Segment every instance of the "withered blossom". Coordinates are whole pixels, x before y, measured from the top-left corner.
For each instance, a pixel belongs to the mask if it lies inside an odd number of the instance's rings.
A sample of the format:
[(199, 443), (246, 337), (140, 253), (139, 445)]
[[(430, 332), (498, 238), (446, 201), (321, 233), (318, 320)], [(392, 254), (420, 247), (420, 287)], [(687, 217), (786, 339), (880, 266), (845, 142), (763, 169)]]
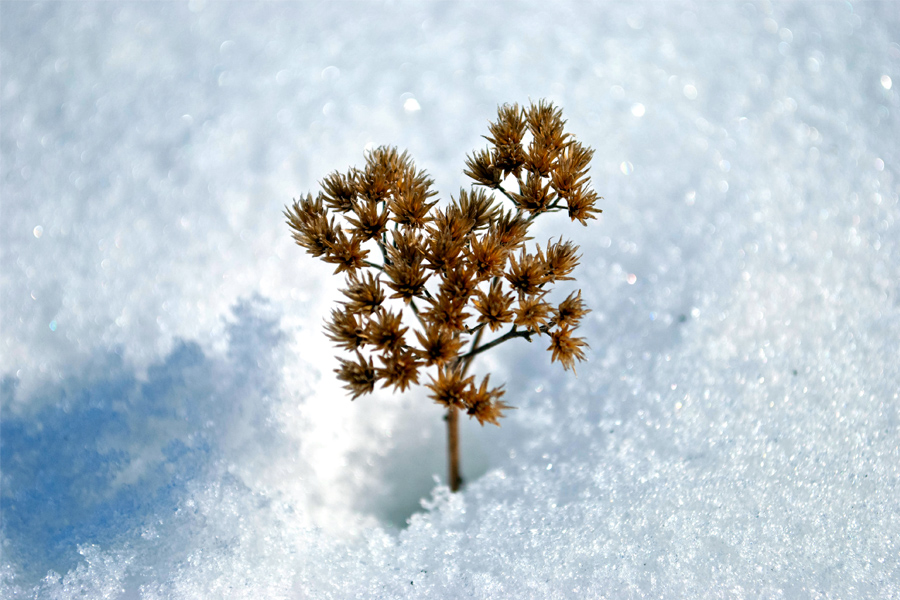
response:
[(467, 224), (466, 235), (474, 229), (483, 229), (491, 222), (498, 209), (494, 204), (494, 200), (482, 189), (476, 188), (469, 192), (460, 188), (459, 198), (450, 205), (450, 215)]
[(578, 290), (576, 296), (576, 292), (571, 293), (563, 302), (558, 305), (555, 320), (555, 324), (559, 326), (574, 329), (579, 325), (581, 320), (584, 315), (591, 311), (584, 306), (581, 297), (581, 290)]
[(327, 212), (323, 205), (323, 200), (320, 194), (314, 201), (310, 194), (305, 198), (294, 202), (292, 206), (286, 208), (284, 212), (289, 226), (292, 230), (292, 236), (296, 242), (314, 257), (328, 256), (337, 240), (337, 236), (335, 232), (334, 217), (329, 220)]
[(502, 171), (504, 176), (512, 174), (516, 177), (520, 176), (522, 168), (526, 160), (526, 156), (521, 143), (526, 130), (526, 123), (522, 111), (517, 104), (510, 105), (504, 104), (498, 110), (498, 120), (489, 124), (490, 136), (484, 136), (497, 150), (496, 155), (495, 166)]
[(347, 313), (371, 314), (378, 310), (385, 300), (385, 293), (380, 284), (380, 280), (370, 272), (366, 272), (361, 280), (354, 272), (347, 280), (346, 287), (342, 292), (350, 301), (346, 303)]
[(525, 167), (529, 175), (534, 176), (536, 181), (543, 182), (546, 178), (552, 174), (554, 165), (557, 157), (552, 148), (553, 147), (542, 145), (535, 137), (529, 145), (528, 151), (526, 157)]
[(513, 320), (513, 313), (510, 308), (514, 299), (512, 294), (504, 292), (500, 281), (496, 279), (491, 285), (487, 293), (480, 290), (476, 290), (476, 297), (473, 302), (479, 314), (478, 323), (487, 325), (492, 332), (497, 330)]
[(467, 305), (468, 298), (462, 298), (445, 295), (441, 295), (436, 298), (428, 299), (428, 303), (431, 305), (429, 309), (422, 312), (420, 316), (427, 324), (435, 324), (446, 328), (455, 333), (460, 332), (466, 329), (465, 321), (472, 315), (465, 311)]
[(408, 303), (422, 292), (430, 275), (423, 264), (424, 254), (422, 250), (422, 241), (418, 233), (411, 229), (402, 232), (392, 231), (392, 243), (382, 248), (386, 261), (382, 269), (387, 278), (387, 285), (395, 292), (390, 298), (399, 298)]
[(446, 215), (438, 210), (435, 218), (428, 230), (429, 234), (428, 243), (424, 251), (424, 255), (427, 260), (427, 268), (435, 272), (441, 272), (454, 267), (459, 259), (466, 245), (466, 237), (459, 232), (466, 225), (459, 220)]
[(480, 238), (474, 236), (470, 241), (469, 247), (465, 251), (467, 262), (472, 266), (476, 280), (481, 281), (494, 277), (498, 277), (502, 275), (507, 262), (509, 250), (500, 243), (496, 235), (490, 233)]
[(406, 152), (399, 154), (394, 147), (377, 147), (367, 155), (365, 169), (357, 175), (357, 189), (360, 196), (370, 201), (380, 202), (386, 199), (394, 190), (400, 173), (411, 168), (412, 161)]
[(546, 274), (549, 281), (552, 282), (563, 280), (571, 280), (574, 278), (568, 276), (579, 263), (580, 256), (577, 253), (578, 247), (568, 240), (563, 241), (560, 237), (559, 242), (553, 243), (548, 239), (546, 252), (541, 254), (546, 266)]
[(429, 202), (428, 200), (437, 194), (430, 188), (433, 182), (423, 171), (415, 174), (411, 168), (397, 184), (396, 194), (390, 201), (388, 205), (392, 220), (399, 225), (415, 228), (423, 228), (431, 219), (429, 213), (437, 201)]
[(364, 394), (371, 393), (374, 389), (377, 379), (375, 367), (371, 358), (367, 360), (357, 349), (356, 354), (357, 360), (355, 361), (338, 358), (341, 365), (338, 369), (335, 369), (338, 379), (346, 383), (344, 388), (348, 390), (352, 396), (352, 401)]
[(473, 273), (474, 269), (472, 265), (462, 262), (458, 262), (451, 268), (445, 270), (441, 279), (439, 290), (439, 297), (444, 296), (452, 300), (456, 300), (467, 301), (474, 291), (477, 285), (478, 281)]
[(515, 311), (514, 325), (518, 326), (539, 334), (542, 332), (542, 326), (546, 324), (550, 319), (552, 315), (552, 306), (543, 299), (543, 295), (536, 294), (536, 295), (521, 297), (518, 303), (518, 307)]
[(541, 254), (527, 254), (523, 246), (517, 258), (511, 255), (509, 259), (509, 270), (504, 274), (511, 287), (521, 295), (537, 294), (547, 281), (547, 267)]
[(362, 324), (360, 315), (345, 307), (338, 309), (332, 309), (331, 314), (331, 321), (326, 324), (326, 336), (338, 346), (350, 350), (355, 350), (365, 345), (367, 341), (364, 328)]
[(424, 334), (416, 330), (415, 334), (422, 349), (416, 351), (419, 357), (423, 359), (428, 366), (445, 364), (458, 356), (463, 343), (459, 336), (449, 329), (438, 324), (433, 324), (426, 327)]
[(521, 192), (511, 194), (517, 207), (526, 211), (531, 215), (535, 216), (548, 210), (551, 206), (556, 197), (556, 193), (551, 191), (550, 184), (545, 182), (542, 176), (529, 172), (524, 183), (521, 187)]
[(370, 200), (365, 201), (353, 202), (351, 207), (353, 216), (348, 215), (346, 218), (348, 223), (353, 226), (349, 229), (353, 235), (363, 241), (367, 241), (378, 237), (386, 231), (387, 222), (390, 215), (387, 210), (382, 210), (380, 203)]
[(585, 361), (585, 354), (581, 348), (588, 345), (582, 338), (571, 337), (571, 330), (567, 327), (561, 327), (550, 332), (551, 344), (547, 349), (552, 352), (551, 361), (554, 362), (558, 360), (563, 366), (565, 370), (574, 369), (574, 360)]
[(401, 231), (395, 230), (391, 232), (391, 243), (387, 245), (388, 262), (399, 262), (408, 263), (413, 262), (421, 258), (423, 254), (423, 244), (422, 235), (416, 230), (412, 228), (405, 228)]
[(503, 178), (503, 170), (495, 164), (494, 157), (489, 149), (485, 149), (480, 151), (476, 151), (472, 156), (467, 157), (466, 163), (467, 169), (463, 172), (478, 183), (493, 188), (498, 188)]
[(354, 171), (350, 170), (346, 175), (336, 171), (329, 175), (320, 182), (323, 189), (323, 196), (326, 203), (330, 209), (338, 212), (345, 213), (352, 210), (353, 204), (357, 197), (357, 188), (356, 175)]
[(527, 234), (530, 223), (527, 218), (519, 211), (509, 211), (511, 212), (499, 214), (491, 226), (490, 232), (494, 235), (501, 246), (509, 249), (513, 249), (531, 239)]
[(555, 107), (551, 103), (541, 100), (537, 105), (533, 104), (525, 111), (525, 118), (528, 129), (534, 137), (533, 142), (534, 147), (544, 150), (555, 155), (564, 147), (570, 134), (564, 132), (565, 122), (562, 118), (562, 110)]
[(513, 408), (498, 399), (506, 393), (501, 386), (492, 389), (488, 389), (490, 375), (486, 375), (477, 391), (471, 383), (466, 402), (467, 412), (470, 416), (476, 418), (482, 426), (487, 422), (499, 426), (498, 419), (503, 416), (502, 411)]
[(551, 173), (551, 185), (560, 197), (567, 198), (572, 194), (581, 190), (588, 183), (587, 169), (593, 154), (593, 150), (584, 146), (577, 142), (572, 142), (564, 148), (557, 160), (557, 168)]
[(421, 365), (413, 351), (407, 348), (400, 348), (389, 354), (380, 356), (380, 360), (385, 366), (376, 370), (377, 378), (384, 380), (383, 387), (394, 386), (398, 391), (403, 392), (412, 384), (418, 384), (418, 370)]
[(570, 219), (579, 221), (582, 225), (587, 226), (587, 219), (596, 219), (596, 214), (602, 213), (602, 209), (596, 209), (594, 206), (597, 199), (602, 199), (592, 190), (588, 190), (570, 195), (567, 199), (567, 208)]
[(438, 369), (438, 375), (436, 379), (432, 377), (432, 382), (425, 385), (432, 390), (430, 396), (435, 402), (443, 405), (448, 408), (466, 409), (467, 400), (469, 395), (470, 385), (474, 380), (474, 376), (466, 377), (460, 368), (447, 368), (441, 365)]
[(408, 327), (401, 327), (402, 313), (393, 313), (382, 308), (378, 310), (374, 318), (369, 321), (364, 334), (366, 341), (379, 350), (396, 351), (404, 346), (404, 335)]
[(344, 271), (351, 272), (364, 266), (364, 261), (369, 252), (369, 249), (362, 249), (360, 245), (360, 239), (355, 237), (348, 239), (341, 229), (339, 225), (333, 229), (337, 241), (330, 245), (330, 252), (326, 254), (323, 260), (327, 263), (336, 264), (335, 275)]
[[(569, 279), (580, 259), (577, 246), (561, 237), (530, 253), (525, 248), (531, 223), (543, 214), (566, 211), (571, 219), (584, 225), (602, 211), (594, 206), (600, 198), (591, 187), (587, 169), (594, 152), (567, 133), (561, 110), (547, 101), (523, 107), (513, 103), (498, 107), (497, 121), (489, 123), (488, 147), (467, 155), (464, 173), (475, 183), (440, 207), (427, 172), (417, 169), (410, 156), (392, 147), (379, 147), (366, 153), (364, 168), (330, 173), (321, 182), (322, 192), (295, 200), (284, 212), (294, 240), (311, 255), (336, 266), (336, 273), (347, 272), (343, 301), (325, 325), (327, 337), (356, 358), (341, 359), (336, 374), (354, 399), (372, 392), (378, 381), (401, 392), (418, 383), (422, 369), (437, 370), (427, 385), (431, 399), (446, 408), (450, 446), (450, 487), (455, 491), (460, 486), (458, 452), (458, 412), (463, 410), (482, 424), (498, 424), (509, 405), (501, 401), (503, 387), (490, 388), (486, 376), (477, 387), (469, 369), (477, 355), (509, 340), (549, 334), (551, 362), (560, 362), (567, 371), (586, 358), (584, 340), (571, 335), (587, 312), (579, 290), (554, 307), (548, 300), (554, 284)], [(382, 366), (374, 367), (375, 355)]]

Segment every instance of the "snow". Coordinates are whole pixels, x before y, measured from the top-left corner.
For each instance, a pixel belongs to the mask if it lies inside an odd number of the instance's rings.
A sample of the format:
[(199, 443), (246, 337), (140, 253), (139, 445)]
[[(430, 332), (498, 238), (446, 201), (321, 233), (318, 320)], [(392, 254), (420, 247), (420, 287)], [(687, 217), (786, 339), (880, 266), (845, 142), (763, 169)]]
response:
[[(900, 12), (894, 2), (706, 3), (214, 3), (4, 3), (0, 5), (2, 181), (0, 185), (1, 598), (895, 598), (900, 596), (900, 165), (900, 38)], [(592, 347), (576, 378), (550, 362), (542, 344), (506, 344), (475, 366), (505, 384), (512, 411), (500, 429), (463, 423), (463, 492), (447, 492), (442, 412), (419, 390), (395, 397), (383, 392), (351, 403), (333, 377), (334, 352), (320, 328), (341, 282), (292, 243), (280, 210), (332, 170), (361, 164), (366, 146), (389, 144), (408, 149), (445, 197), (465, 184), (461, 168), (501, 102), (556, 101), (578, 139), (596, 148), (592, 174), (605, 214), (587, 228), (552, 219), (537, 230), (538, 241), (561, 232), (581, 245), (584, 258), (575, 275), (592, 312), (582, 331)]]

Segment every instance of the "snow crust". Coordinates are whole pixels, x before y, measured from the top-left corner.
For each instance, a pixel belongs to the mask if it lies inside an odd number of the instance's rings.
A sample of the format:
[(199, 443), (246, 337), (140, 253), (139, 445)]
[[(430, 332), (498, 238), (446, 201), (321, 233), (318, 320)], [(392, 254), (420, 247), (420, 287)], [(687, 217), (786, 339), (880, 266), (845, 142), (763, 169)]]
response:
[[(900, 95), (900, 12), (894, 2), (739, 3), (206, 3), (2, 3), (0, 25), (2, 180), (0, 184), (0, 372), (1, 598), (895, 598), (900, 596)], [(587, 228), (552, 219), (536, 232), (537, 241), (560, 233), (580, 243), (584, 258), (575, 275), (592, 312), (583, 330), (593, 349), (575, 377), (552, 364), (542, 342), (504, 346), (477, 366), (505, 384), (513, 410), (501, 428), (463, 427), (465, 491), (451, 495), (445, 486), (442, 412), (419, 390), (397, 397), (382, 393), (351, 403), (333, 379), (334, 353), (320, 329), (340, 281), (292, 244), (280, 209), (330, 171), (360, 164), (369, 143), (407, 148), (446, 198), (465, 184), (461, 168), (501, 102), (556, 101), (578, 139), (596, 148), (592, 174), (605, 214)]]

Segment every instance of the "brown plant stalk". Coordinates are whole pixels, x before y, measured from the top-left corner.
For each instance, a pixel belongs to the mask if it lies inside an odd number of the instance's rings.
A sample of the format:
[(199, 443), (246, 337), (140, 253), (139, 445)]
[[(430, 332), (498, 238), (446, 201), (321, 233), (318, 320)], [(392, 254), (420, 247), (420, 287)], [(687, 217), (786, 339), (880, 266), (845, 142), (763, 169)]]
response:
[(420, 383), (420, 373), (430, 368), (429, 397), (447, 410), (450, 487), (455, 492), (461, 487), (458, 422), (460, 410), (481, 423), (496, 424), (510, 406), (501, 400), (506, 391), (468, 373), (477, 355), (513, 339), (547, 335), (551, 359), (574, 371), (575, 361), (584, 361), (586, 341), (572, 335), (587, 312), (578, 290), (556, 305), (547, 300), (553, 285), (570, 277), (580, 258), (577, 246), (561, 238), (529, 251), (526, 244), (531, 223), (542, 214), (566, 211), (570, 219), (585, 225), (600, 212), (587, 172), (593, 151), (565, 132), (561, 111), (543, 100), (524, 109), (515, 104), (500, 106), (496, 122), (489, 123), (488, 147), (467, 157), (465, 174), (476, 182), (443, 207), (434, 199), (433, 181), (415, 166), (408, 154), (386, 146), (368, 152), (364, 168), (332, 173), (321, 181), (322, 192), (293, 202), (284, 212), (294, 238), (309, 254), (335, 266), (335, 273), (346, 273), (345, 298), (333, 311), (325, 333), (339, 347), (354, 355), (341, 359), (336, 373), (353, 398), (373, 392), (378, 381), (401, 392)]

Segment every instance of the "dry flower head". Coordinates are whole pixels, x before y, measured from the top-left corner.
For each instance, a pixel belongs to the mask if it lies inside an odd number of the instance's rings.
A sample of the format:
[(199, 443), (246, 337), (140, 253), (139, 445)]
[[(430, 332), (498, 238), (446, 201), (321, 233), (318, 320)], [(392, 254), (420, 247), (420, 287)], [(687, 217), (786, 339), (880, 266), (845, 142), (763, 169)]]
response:
[(577, 142), (566, 130), (561, 110), (543, 101), (524, 108), (514, 104), (499, 107), (497, 120), (489, 124), (488, 147), (468, 156), (465, 172), (475, 183), (470, 190), (463, 189), (446, 206), (438, 206), (432, 180), (407, 155), (387, 146), (367, 152), (364, 168), (331, 173), (321, 181), (322, 191), (293, 202), (284, 212), (294, 238), (309, 254), (335, 266), (335, 273), (346, 272), (345, 300), (333, 311), (325, 333), (337, 346), (354, 354), (350, 359), (341, 358), (336, 373), (354, 399), (374, 391), (377, 382), (402, 392), (419, 382), (422, 370), (434, 368), (427, 386), (435, 403), (463, 410), (481, 423), (496, 424), (510, 406), (500, 400), (505, 390), (467, 373), (471, 362), (479, 354), (511, 339), (548, 335), (552, 361), (559, 361), (567, 371), (584, 358), (585, 340), (571, 335), (587, 312), (578, 289), (556, 306), (547, 299), (554, 284), (570, 278), (579, 261), (578, 247), (563, 238), (529, 249), (529, 228), (538, 215), (565, 211), (571, 219), (585, 225), (600, 212), (587, 173), (593, 150)]

